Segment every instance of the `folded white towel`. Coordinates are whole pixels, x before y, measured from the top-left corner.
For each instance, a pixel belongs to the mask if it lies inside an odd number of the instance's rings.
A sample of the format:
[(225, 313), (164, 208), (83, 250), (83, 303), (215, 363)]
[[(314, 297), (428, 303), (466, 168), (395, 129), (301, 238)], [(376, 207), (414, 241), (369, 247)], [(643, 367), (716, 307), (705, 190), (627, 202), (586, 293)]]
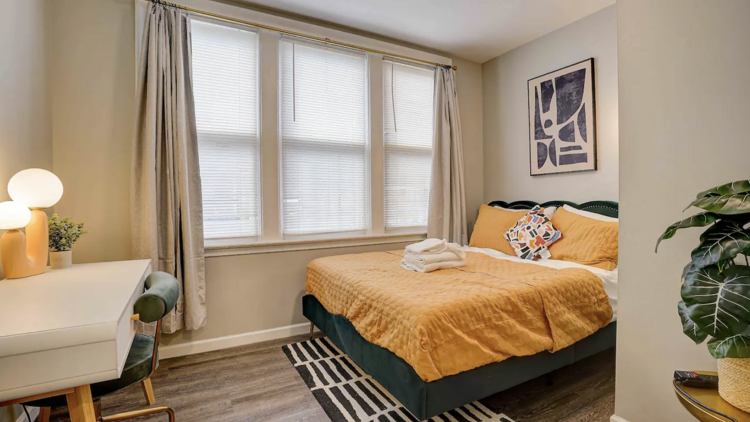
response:
[(455, 243), (448, 243), (447, 242), (446, 247), (448, 251), (452, 252), (462, 259), (466, 259), (466, 253), (465, 251), (461, 249), (460, 245), (459, 245)]
[(445, 251), (446, 247), (447, 241), (443, 239), (439, 239), (429, 238), (417, 243), (406, 246), (406, 250), (412, 253), (416, 254), (427, 253), (425, 252), (439, 253)]
[(430, 253), (416, 254), (409, 252), (407, 249), (404, 253), (403, 258), (406, 260), (412, 261), (420, 265), (430, 264), (438, 262), (447, 261), (454, 261), (461, 260), (464, 258), (452, 251), (447, 251), (439, 253)]
[(413, 261), (405, 260), (405, 259), (401, 261), (401, 267), (407, 270), (414, 271), (422, 273), (428, 273), (436, 270), (453, 268), (465, 266), (465, 260), (450, 261), (446, 261), (438, 262), (430, 264), (422, 265), (416, 265)]
[(409, 245), (405, 248), (407, 252), (420, 255), (425, 254), (437, 254), (449, 251), (455, 253), (460, 259), (465, 259), (466, 255), (465, 251), (463, 251), (457, 243), (449, 243), (443, 239), (438, 239), (430, 238), (414, 244)]

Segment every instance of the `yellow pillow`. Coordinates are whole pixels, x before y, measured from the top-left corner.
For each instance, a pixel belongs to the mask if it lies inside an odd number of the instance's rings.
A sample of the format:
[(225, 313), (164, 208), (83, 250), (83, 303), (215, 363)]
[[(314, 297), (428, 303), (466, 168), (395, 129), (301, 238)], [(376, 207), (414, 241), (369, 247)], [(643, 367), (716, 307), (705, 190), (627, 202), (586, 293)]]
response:
[(569, 212), (561, 207), (555, 213), (551, 222), (556, 229), (562, 232), (562, 238), (549, 247), (551, 259), (571, 261), (612, 271), (618, 264), (618, 222), (605, 222), (593, 219)]
[(528, 213), (528, 210), (516, 211), (508, 211), (496, 208), (483, 204), (480, 208), (479, 215), (474, 227), (469, 246), (481, 248), (491, 248), (512, 256), (516, 255), (512, 246), (504, 237), (507, 231), (516, 224), (519, 219)]

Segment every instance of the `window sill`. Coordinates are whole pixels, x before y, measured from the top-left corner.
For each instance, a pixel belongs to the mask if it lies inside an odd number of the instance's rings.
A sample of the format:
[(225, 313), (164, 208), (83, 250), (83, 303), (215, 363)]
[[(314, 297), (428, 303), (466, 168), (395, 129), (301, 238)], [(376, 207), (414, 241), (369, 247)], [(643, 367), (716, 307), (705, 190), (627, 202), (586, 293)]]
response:
[(345, 248), (353, 247), (391, 244), (409, 242), (418, 242), (426, 238), (426, 233), (396, 233), (392, 234), (360, 236), (342, 238), (270, 241), (257, 241), (238, 239), (231, 245), (226, 244), (226, 240), (218, 241), (206, 241), (205, 248), (205, 257), (214, 257), (255, 254), (286, 252), (322, 249)]

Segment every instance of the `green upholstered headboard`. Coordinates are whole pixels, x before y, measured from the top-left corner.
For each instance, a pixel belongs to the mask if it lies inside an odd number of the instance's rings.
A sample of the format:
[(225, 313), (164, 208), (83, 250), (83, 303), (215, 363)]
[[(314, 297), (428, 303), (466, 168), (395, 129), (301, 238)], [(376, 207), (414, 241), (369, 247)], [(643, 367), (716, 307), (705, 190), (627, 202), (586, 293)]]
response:
[(577, 209), (592, 212), (606, 216), (616, 218), (618, 218), (619, 206), (617, 202), (609, 201), (592, 201), (581, 204), (577, 204), (569, 201), (554, 200), (539, 204), (532, 201), (517, 201), (509, 203), (502, 201), (493, 201), (488, 204), (490, 206), (497, 206), (509, 209), (519, 210), (530, 209), (537, 205), (544, 207), (554, 206), (555, 207), (561, 207), (564, 205), (568, 205)]

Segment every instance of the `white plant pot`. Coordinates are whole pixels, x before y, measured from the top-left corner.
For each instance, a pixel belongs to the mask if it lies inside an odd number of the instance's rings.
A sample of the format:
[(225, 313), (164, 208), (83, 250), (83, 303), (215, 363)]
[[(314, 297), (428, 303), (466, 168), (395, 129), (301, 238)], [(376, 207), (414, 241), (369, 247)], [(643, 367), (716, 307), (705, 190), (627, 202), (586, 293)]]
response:
[(66, 251), (50, 251), (50, 265), (51, 269), (64, 269), (72, 267), (72, 250), (68, 250)]

